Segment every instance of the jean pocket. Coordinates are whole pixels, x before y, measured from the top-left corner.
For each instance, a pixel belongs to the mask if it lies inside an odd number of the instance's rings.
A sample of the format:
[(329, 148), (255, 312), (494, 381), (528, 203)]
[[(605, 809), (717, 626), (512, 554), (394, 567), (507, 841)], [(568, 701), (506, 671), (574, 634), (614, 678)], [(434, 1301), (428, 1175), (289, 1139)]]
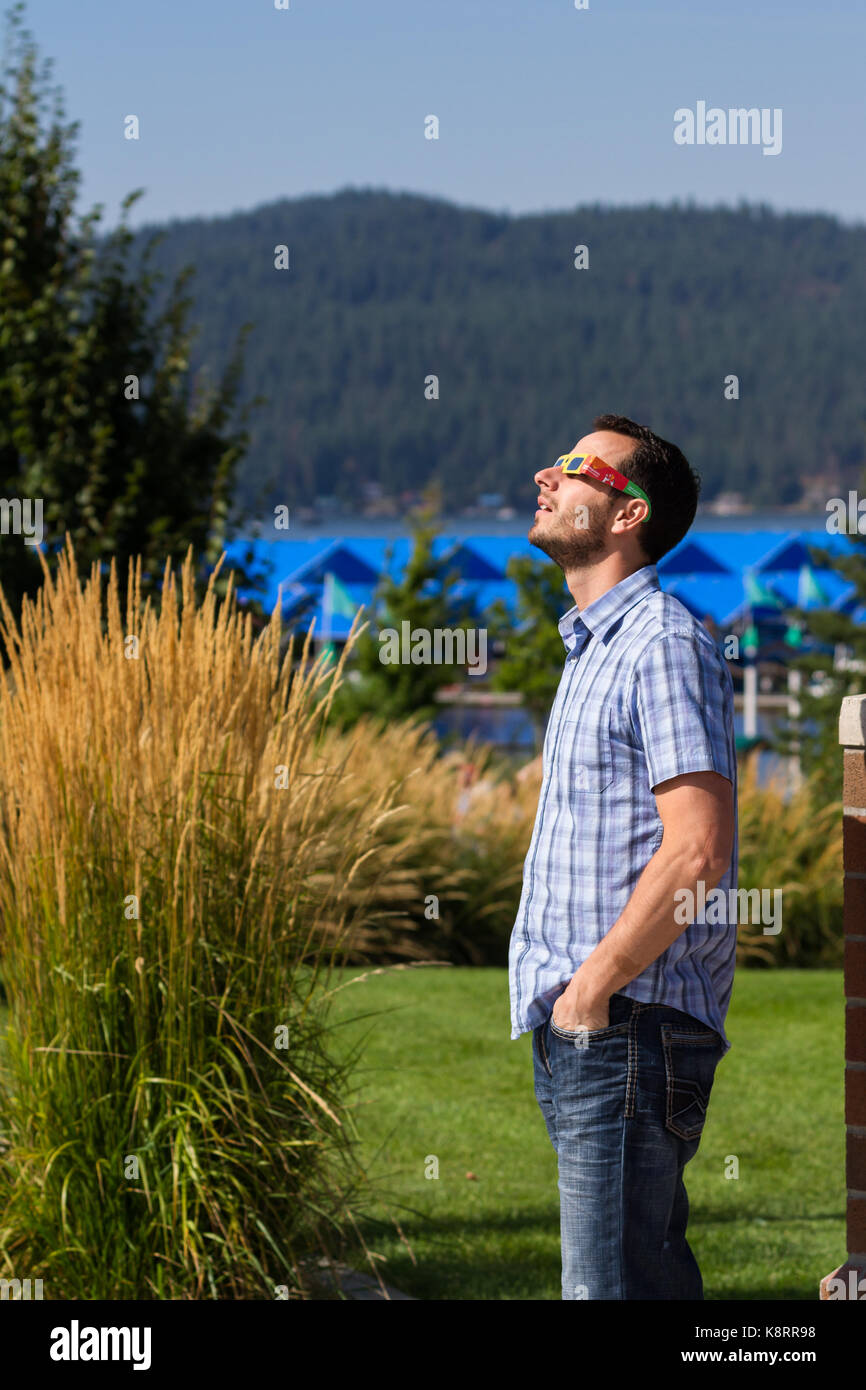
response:
[(577, 1048), (585, 1047), (592, 1041), (627, 1032), (629, 1025), (628, 1019), (607, 1026), (601, 1029), (591, 1030), (584, 1029), (572, 1030), (565, 1030), (558, 1026), (551, 1017), (549, 1021), (551, 1032), (560, 1038), (571, 1043)]
[(703, 1129), (716, 1066), (722, 1051), (721, 1037), (713, 1030), (697, 1025), (693, 1028), (683, 1025), (664, 1023), (660, 1025), (666, 1076), (666, 1101), (665, 1124), (668, 1130), (684, 1140), (699, 1139)]

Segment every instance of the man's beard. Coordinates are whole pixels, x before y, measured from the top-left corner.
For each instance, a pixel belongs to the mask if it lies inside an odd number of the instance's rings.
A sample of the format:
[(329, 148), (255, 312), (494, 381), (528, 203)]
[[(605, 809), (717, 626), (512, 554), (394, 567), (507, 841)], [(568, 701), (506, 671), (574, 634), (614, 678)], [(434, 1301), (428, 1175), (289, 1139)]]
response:
[(587, 526), (576, 527), (573, 520), (569, 523), (558, 511), (550, 514), (558, 519), (556, 526), (535, 521), (528, 535), (529, 542), (543, 551), (564, 573), (582, 568), (605, 552), (607, 539), (607, 509), (600, 507), (590, 509)]

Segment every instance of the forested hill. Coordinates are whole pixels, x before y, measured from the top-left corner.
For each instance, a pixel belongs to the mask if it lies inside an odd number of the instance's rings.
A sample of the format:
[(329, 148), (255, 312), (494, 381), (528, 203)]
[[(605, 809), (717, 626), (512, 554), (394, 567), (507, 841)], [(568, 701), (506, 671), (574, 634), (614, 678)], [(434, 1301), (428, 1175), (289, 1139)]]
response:
[[(239, 499), (299, 507), (326, 493), (357, 500), (365, 483), (378, 481), (388, 496), (418, 489), (433, 476), (442, 483), (445, 511), (455, 514), (483, 493), (499, 493), (524, 510), (534, 494), (531, 473), (572, 445), (600, 410), (627, 413), (680, 444), (703, 476), (705, 501), (731, 489), (762, 505), (794, 502), (815, 477), (833, 487), (858, 485), (864, 461), (864, 340), (866, 336), (866, 227), (845, 227), (827, 216), (774, 214), (765, 208), (707, 209), (680, 206), (615, 209), (585, 206), (569, 212), (513, 217), (471, 210), (421, 196), (350, 190), (331, 196), (287, 200), (229, 216), (170, 223), (153, 263), (170, 274), (192, 263), (193, 320), (202, 327), (192, 362), (220, 373), (243, 321), (254, 322), (245, 356), (244, 395), (270, 398), (252, 417), (252, 446), (239, 471)], [(275, 246), (289, 247), (289, 270), (274, 269)], [(588, 269), (574, 268), (577, 245), (588, 247)], [(725, 378), (739, 380), (739, 399), (725, 399)], [(438, 376), (438, 399), (425, 399), (425, 379)]]

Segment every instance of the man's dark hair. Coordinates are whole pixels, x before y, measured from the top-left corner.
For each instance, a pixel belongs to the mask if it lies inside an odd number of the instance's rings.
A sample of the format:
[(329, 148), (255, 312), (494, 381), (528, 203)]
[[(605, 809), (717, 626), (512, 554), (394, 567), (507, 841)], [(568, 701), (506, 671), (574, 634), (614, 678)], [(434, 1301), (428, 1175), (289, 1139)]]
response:
[[(612, 431), (637, 440), (635, 450), (621, 465), (621, 471), (645, 491), (651, 502), (652, 512), (649, 521), (641, 524), (639, 531), (643, 549), (650, 563), (655, 563), (676, 545), (685, 536), (695, 518), (701, 481), (679, 448), (653, 433), (649, 428), (623, 416), (603, 413), (593, 420), (593, 429)], [(615, 493), (614, 500), (622, 500), (622, 494)]]

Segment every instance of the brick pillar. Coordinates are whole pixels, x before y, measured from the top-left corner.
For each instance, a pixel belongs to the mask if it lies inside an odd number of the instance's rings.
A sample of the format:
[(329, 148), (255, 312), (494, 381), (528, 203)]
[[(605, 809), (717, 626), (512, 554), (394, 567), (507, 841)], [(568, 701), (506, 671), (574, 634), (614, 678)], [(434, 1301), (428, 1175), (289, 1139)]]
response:
[[(839, 737), (843, 750), (844, 978), (846, 1000), (845, 1091), (847, 1211), (847, 1261), (820, 1282), (820, 1298), (866, 1299), (866, 694), (843, 699), (840, 716)], [(842, 1281), (843, 1289), (839, 1284), (827, 1287), (831, 1279)]]

